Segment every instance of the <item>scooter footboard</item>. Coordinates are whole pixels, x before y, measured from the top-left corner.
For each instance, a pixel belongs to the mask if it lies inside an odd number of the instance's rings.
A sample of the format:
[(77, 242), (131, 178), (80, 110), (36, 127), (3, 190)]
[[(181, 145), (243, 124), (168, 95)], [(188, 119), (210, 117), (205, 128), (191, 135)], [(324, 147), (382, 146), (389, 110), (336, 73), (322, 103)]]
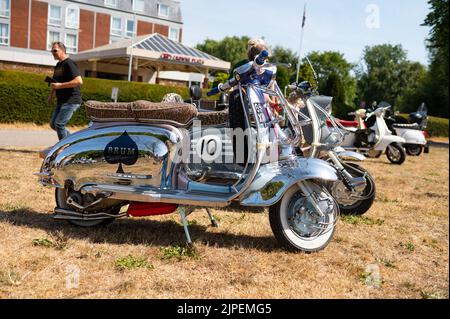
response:
[(288, 160), (271, 163), (262, 166), (251, 186), (245, 192), (240, 198), (240, 204), (243, 206), (261, 206), (268, 207), (277, 203), (288, 189), (295, 184), (301, 181), (314, 179), (333, 182), (338, 180), (336, 170), (323, 160), (312, 158), (297, 158)]

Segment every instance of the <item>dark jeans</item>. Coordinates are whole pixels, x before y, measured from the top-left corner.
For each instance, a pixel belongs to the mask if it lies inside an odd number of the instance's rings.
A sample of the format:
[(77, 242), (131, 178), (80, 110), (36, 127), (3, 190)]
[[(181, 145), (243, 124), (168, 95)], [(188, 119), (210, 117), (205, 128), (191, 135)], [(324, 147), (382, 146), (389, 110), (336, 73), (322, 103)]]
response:
[(73, 114), (80, 106), (80, 104), (62, 103), (64, 104), (58, 104), (54, 110), (51, 118), (50, 125), (52, 129), (56, 131), (59, 139), (60, 140), (71, 134), (65, 127), (70, 120)]

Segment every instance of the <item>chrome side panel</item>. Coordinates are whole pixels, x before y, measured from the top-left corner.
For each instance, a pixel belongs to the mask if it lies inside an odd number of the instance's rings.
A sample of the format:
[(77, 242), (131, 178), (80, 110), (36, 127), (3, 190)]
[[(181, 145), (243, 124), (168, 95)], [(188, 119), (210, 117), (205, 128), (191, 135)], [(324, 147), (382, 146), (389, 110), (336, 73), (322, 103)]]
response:
[[(170, 169), (180, 136), (175, 131), (163, 126), (148, 126), (136, 124), (116, 124), (112, 126), (91, 127), (73, 134), (57, 143), (48, 154), (44, 161), (39, 175), (41, 183), (58, 187), (63, 187), (66, 181), (71, 181), (76, 191), (86, 185), (101, 184), (140, 186), (148, 186), (162, 188), (167, 188), (171, 186)], [(119, 144), (113, 144), (125, 135), (130, 146)], [(132, 156), (132, 160), (125, 160), (127, 155)], [(115, 159), (110, 161), (111, 156)]]
[(240, 198), (240, 204), (243, 206), (260, 206), (267, 207), (276, 204), (287, 190), (292, 186), (300, 181), (312, 179), (317, 179), (327, 181), (337, 181), (338, 177), (334, 168), (324, 161), (313, 158), (303, 158), (295, 157), (291, 159), (262, 165), (257, 175), (252, 184)]

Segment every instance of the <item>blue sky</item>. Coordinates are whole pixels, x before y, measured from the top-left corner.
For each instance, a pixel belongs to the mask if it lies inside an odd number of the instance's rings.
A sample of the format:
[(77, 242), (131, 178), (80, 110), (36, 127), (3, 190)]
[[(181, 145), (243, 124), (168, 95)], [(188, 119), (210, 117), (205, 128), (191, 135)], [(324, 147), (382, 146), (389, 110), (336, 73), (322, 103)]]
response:
[[(317, 50), (336, 50), (342, 52), (350, 62), (359, 62), (365, 46), (385, 43), (400, 44), (408, 51), (408, 59), (428, 65), (428, 55), (424, 43), (430, 28), (421, 26), (430, 9), (427, 0), (307, 0), (307, 14), (302, 53)], [(183, 43), (193, 47), (207, 38), (219, 40), (227, 36), (238, 36), (263, 37), (270, 46), (280, 45), (298, 52), (300, 44), (300, 34), (304, 0), (181, 0), (184, 25), (183, 30)]]

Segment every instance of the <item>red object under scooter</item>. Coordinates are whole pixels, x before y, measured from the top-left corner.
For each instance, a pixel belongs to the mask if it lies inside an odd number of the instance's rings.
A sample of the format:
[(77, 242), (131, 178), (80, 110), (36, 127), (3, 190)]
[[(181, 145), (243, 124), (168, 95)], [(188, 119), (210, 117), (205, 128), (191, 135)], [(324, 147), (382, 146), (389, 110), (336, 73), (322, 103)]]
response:
[(153, 216), (169, 214), (173, 213), (179, 206), (175, 204), (163, 203), (152, 203), (132, 202), (128, 208), (128, 214), (134, 217), (140, 217)]
[[(358, 122), (356, 121), (337, 120), (342, 126), (347, 127), (351, 127), (358, 128)], [(332, 127), (332, 125), (329, 119), (327, 119), (327, 125), (328, 127)]]

